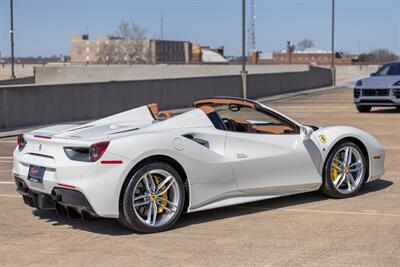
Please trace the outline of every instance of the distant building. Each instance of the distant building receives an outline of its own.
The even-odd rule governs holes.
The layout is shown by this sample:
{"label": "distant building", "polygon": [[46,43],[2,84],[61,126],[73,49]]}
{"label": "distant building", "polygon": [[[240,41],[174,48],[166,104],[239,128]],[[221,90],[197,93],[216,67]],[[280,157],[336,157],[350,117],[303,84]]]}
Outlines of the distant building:
{"label": "distant building", "polygon": [[[153,40],[144,40],[140,47],[144,50],[140,53],[144,57],[139,61],[149,64],[172,63],[188,63],[192,61],[192,43],[185,41]],[[104,46],[115,44],[123,42],[125,43],[130,42],[138,42],[133,40],[124,40],[118,37],[108,36],[99,38],[95,40],[90,40],[88,35],[73,35],[71,39],[71,63],[82,64],[92,64],[99,63],[99,53]],[[128,60],[130,50],[125,52],[124,58],[110,59],[110,62],[116,62],[123,63]]]}
{"label": "distant building", "polygon": [[218,48],[212,48],[208,46],[202,46],[198,44],[193,44],[192,47],[192,62],[195,63],[226,63],[228,62],[226,58],[224,56],[224,47],[222,46]]}
{"label": "distant building", "polygon": [[[331,51],[327,51],[313,48],[307,49],[303,51],[293,51],[292,47],[290,42],[287,43],[287,49],[279,52],[272,52],[272,59],[259,59],[259,52],[251,56],[251,63],[256,64],[297,64],[320,65],[327,65],[331,64],[332,55]],[[346,57],[343,53],[339,52],[335,52],[335,64],[342,65],[348,65],[352,64],[352,57]]]}
{"label": "distant building", "polygon": [[154,64],[167,63],[190,63],[192,60],[192,43],[185,41],[180,41],[158,40],[149,40],[149,45],[151,48],[150,59],[150,63]]}

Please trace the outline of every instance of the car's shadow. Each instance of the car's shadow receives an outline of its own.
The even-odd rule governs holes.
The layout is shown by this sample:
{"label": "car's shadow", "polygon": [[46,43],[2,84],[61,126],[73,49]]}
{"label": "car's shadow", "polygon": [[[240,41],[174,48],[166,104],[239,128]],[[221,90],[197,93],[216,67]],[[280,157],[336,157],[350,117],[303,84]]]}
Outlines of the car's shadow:
{"label": "car's shadow", "polygon": [[[173,229],[176,229],[202,223],[252,214],[269,210],[275,210],[281,208],[286,208],[292,206],[323,201],[329,199],[321,193],[317,192],[306,193],[255,202],[216,209],[186,214],[183,214],[176,225]],[[108,235],[128,235],[137,234],[121,226],[118,221],[114,219],[107,219],[103,218],[86,221],[57,216],[55,212],[34,210],[32,214],[36,216],[41,220],[45,220],[54,226],[69,225],[73,228],[85,231]],[[392,185],[392,181],[382,180],[378,180],[365,185],[359,194],[362,195],[382,190]]]}

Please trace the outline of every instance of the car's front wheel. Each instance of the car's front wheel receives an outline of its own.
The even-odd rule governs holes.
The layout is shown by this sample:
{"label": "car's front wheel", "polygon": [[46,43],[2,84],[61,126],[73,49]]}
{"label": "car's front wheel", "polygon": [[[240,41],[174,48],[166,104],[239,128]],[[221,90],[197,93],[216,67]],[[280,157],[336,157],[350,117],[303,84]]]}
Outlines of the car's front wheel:
{"label": "car's front wheel", "polygon": [[365,106],[357,105],[356,107],[359,112],[362,113],[370,112],[372,108],[371,106]]}
{"label": "car's front wheel", "polygon": [[320,189],[327,195],[332,197],[339,198],[351,197],[358,193],[363,184],[365,175],[367,171],[367,159],[358,145],[352,142],[344,142],[335,146],[329,154],[324,167],[323,176],[323,182]]}
{"label": "car's front wheel", "polygon": [[174,225],[180,216],[184,205],[185,193],[181,177],[175,169],[166,163],[160,162],[154,162],[144,165],[131,176],[129,181],[123,190],[122,195],[120,209],[120,222],[125,226],[133,230],[143,233],[149,233],[162,231],[167,229]]}

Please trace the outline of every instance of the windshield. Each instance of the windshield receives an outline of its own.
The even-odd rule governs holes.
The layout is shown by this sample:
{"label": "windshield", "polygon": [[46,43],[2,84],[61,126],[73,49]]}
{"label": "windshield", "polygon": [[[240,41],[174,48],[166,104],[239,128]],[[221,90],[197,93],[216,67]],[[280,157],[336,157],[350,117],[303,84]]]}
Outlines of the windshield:
{"label": "windshield", "polygon": [[389,63],[391,64],[386,64],[384,65],[380,68],[378,70],[375,74],[374,76],[387,76],[396,75],[400,75],[400,63]]}

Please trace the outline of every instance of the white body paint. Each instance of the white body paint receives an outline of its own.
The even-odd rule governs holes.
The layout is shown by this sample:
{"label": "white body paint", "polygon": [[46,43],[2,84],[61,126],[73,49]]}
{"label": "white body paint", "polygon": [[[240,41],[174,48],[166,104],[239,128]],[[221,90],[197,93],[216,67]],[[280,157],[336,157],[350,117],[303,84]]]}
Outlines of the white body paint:
{"label": "white body paint", "polygon": [[[14,150],[13,172],[24,180],[31,189],[49,194],[58,183],[71,185],[84,194],[97,214],[103,217],[117,218],[119,214],[119,201],[122,186],[130,171],[141,161],[151,156],[160,155],[170,157],[179,163],[185,171],[188,180],[189,196],[188,212],[197,211],[316,190],[320,187],[322,180],[321,176],[324,162],[331,148],[340,140],[349,137],[356,138],[367,147],[369,159],[369,181],[379,178],[383,174],[384,152],[382,147],[374,137],[363,131],[355,128],[344,126],[321,128],[307,136],[302,134],[280,135],[240,133],[217,130],[202,109],[197,108],[164,121],[155,121],[147,107],[144,106],[83,125],[61,125],[40,129],[24,134],[27,144],[22,151]],[[105,165],[98,162],[82,162],[70,160],[62,149],[66,146],[89,146],[95,142],[110,140],[110,144],[101,160],[121,160],[123,164],[113,165]],[[30,164],[46,167],[43,183],[29,182],[27,177]],[[188,134],[209,141],[209,149],[183,136]],[[304,126],[290,118],[268,107],[261,105],[265,109],[282,116],[300,127]],[[37,138],[33,135],[50,135],[52,139]],[[328,142],[322,143],[319,139],[319,135],[325,135]],[[382,156],[378,161],[372,158],[377,155]]]}

